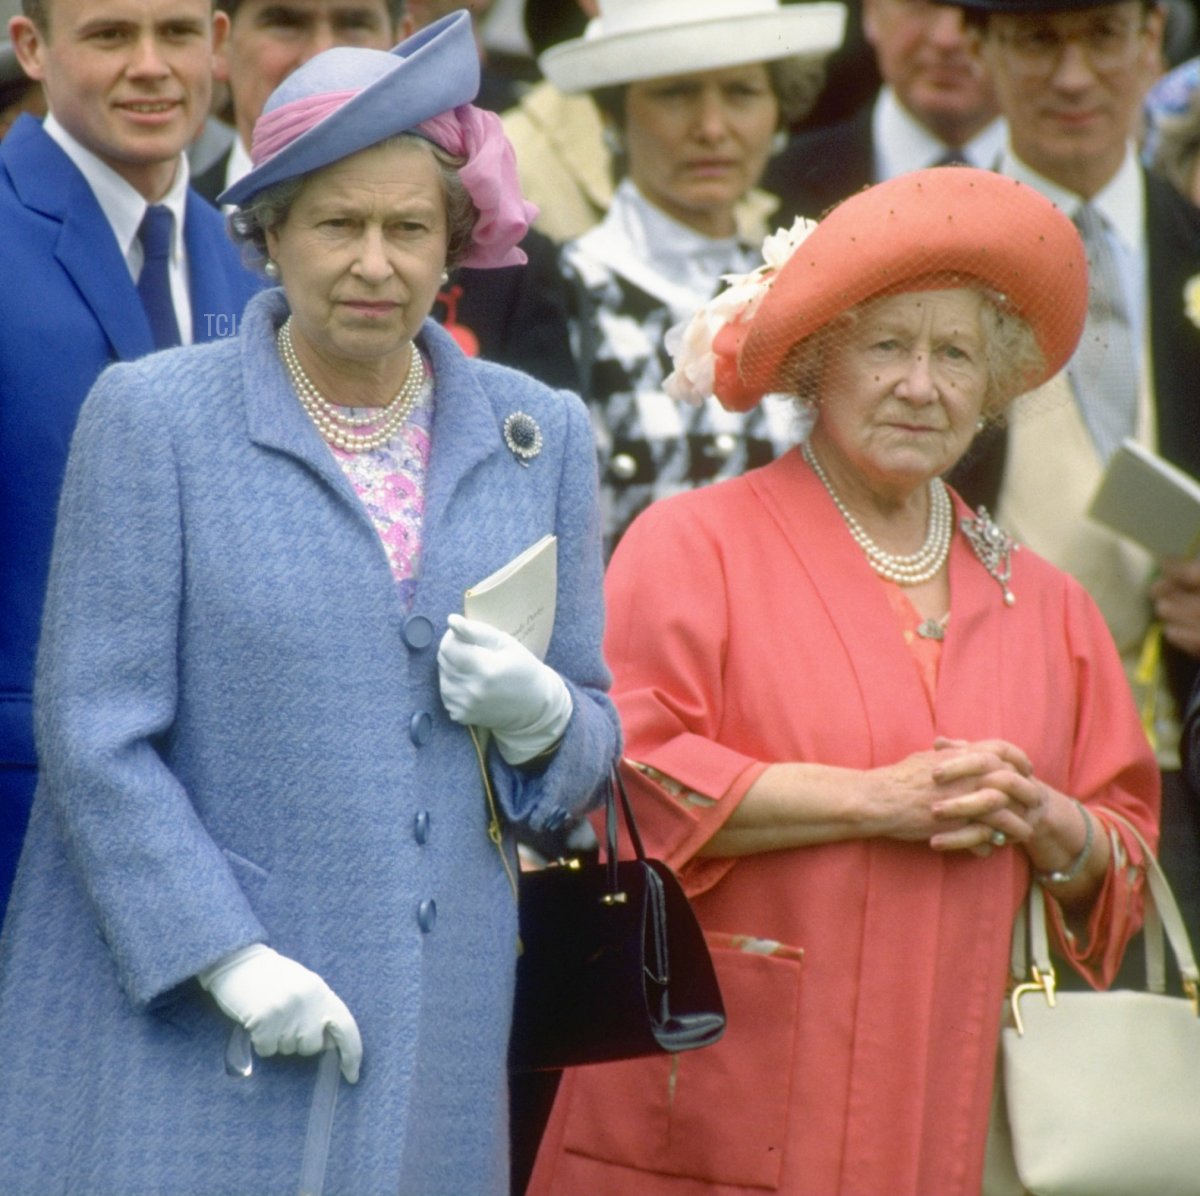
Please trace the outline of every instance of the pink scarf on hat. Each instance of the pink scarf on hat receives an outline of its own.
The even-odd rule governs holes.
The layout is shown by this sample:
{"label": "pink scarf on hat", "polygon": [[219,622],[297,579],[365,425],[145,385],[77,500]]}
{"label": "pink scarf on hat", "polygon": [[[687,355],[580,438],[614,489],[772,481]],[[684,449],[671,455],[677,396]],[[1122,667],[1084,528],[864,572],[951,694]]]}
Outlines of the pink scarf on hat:
{"label": "pink scarf on hat", "polygon": [[[478,212],[470,248],[460,264],[478,269],[522,264],[528,259],[518,245],[538,210],[521,196],[514,153],[497,115],[466,103],[406,130],[424,137],[453,155],[467,159],[458,173]],[[338,91],[296,99],[262,115],[255,124],[250,159],[256,168],[353,98],[359,91]]]}
{"label": "pink scarf on hat", "polygon": [[539,209],[521,197],[514,152],[495,113],[465,104],[421,123],[413,131],[429,139],[450,153],[468,159],[458,172],[479,214],[473,233],[471,248],[461,265],[482,267],[523,264],[527,257],[517,246]]}

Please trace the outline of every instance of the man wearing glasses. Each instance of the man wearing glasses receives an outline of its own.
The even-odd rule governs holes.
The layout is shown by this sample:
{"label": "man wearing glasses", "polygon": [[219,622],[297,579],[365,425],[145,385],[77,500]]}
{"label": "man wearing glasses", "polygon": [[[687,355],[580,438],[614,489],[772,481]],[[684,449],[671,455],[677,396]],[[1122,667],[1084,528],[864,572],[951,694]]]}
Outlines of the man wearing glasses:
{"label": "man wearing glasses", "polygon": [[1084,336],[1068,369],[1013,414],[1007,428],[984,435],[967,472],[955,480],[970,503],[985,503],[1012,535],[1076,576],[1099,603],[1123,655],[1164,768],[1162,858],[1195,936],[1200,920],[1200,815],[1178,773],[1178,720],[1200,657],[1200,560],[1156,560],[1088,518],[1086,512],[1107,463],[1123,438],[1132,438],[1200,478],[1200,314],[1190,314],[1185,292],[1200,275],[1200,211],[1139,165],[1134,141],[1144,94],[1160,70],[1165,10],[1151,0],[956,0],[965,9],[975,51],[989,71],[1010,134],[999,170],[1037,188],[1076,221],[1089,255],[1089,314]]}

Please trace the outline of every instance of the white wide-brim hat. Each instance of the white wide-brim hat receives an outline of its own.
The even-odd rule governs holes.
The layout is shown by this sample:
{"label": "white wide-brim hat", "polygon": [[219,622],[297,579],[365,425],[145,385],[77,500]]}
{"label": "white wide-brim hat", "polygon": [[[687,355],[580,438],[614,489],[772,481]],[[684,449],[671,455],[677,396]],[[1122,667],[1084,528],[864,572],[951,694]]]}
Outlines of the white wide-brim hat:
{"label": "white wide-brim hat", "polygon": [[583,36],[552,46],[537,59],[544,75],[563,92],[578,92],[639,81],[799,56],[823,56],[841,46],[846,20],[846,8],[838,2],[810,2],[785,5],[776,0],[601,0],[599,15],[589,23]]}

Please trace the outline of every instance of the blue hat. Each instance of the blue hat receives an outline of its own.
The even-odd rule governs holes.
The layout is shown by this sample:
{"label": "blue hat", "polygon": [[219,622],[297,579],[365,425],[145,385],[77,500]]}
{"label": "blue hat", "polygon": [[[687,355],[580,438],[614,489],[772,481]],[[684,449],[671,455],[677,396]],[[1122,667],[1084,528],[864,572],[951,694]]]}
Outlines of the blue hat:
{"label": "blue hat", "polygon": [[254,168],[219,197],[219,203],[241,205],[269,186],[318,170],[469,102],[477,95],[480,81],[479,53],[468,12],[460,10],[431,24],[389,51],[339,46],[316,55],[288,76],[270,96],[256,124],[251,152]]}

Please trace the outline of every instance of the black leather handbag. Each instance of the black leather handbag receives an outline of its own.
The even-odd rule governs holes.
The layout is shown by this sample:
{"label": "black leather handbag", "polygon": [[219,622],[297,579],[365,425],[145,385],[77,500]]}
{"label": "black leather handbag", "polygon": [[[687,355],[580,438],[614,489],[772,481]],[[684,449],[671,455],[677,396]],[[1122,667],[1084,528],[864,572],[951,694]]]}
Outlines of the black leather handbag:
{"label": "black leather handbag", "polygon": [[[519,916],[522,951],[518,958],[514,1015],[508,1062],[512,1071],[546,1070],[699,1048],[713,1044],[723,1035],[726,1019],[720,990],[704,935],[677,878],[664,862],[646,857],[623,782],[615,769],[607,790],[605,859],[594,864],[567,859],[540,870],[519,874]],[[619,800],[635,859],[617,860],[617,804]]]}

